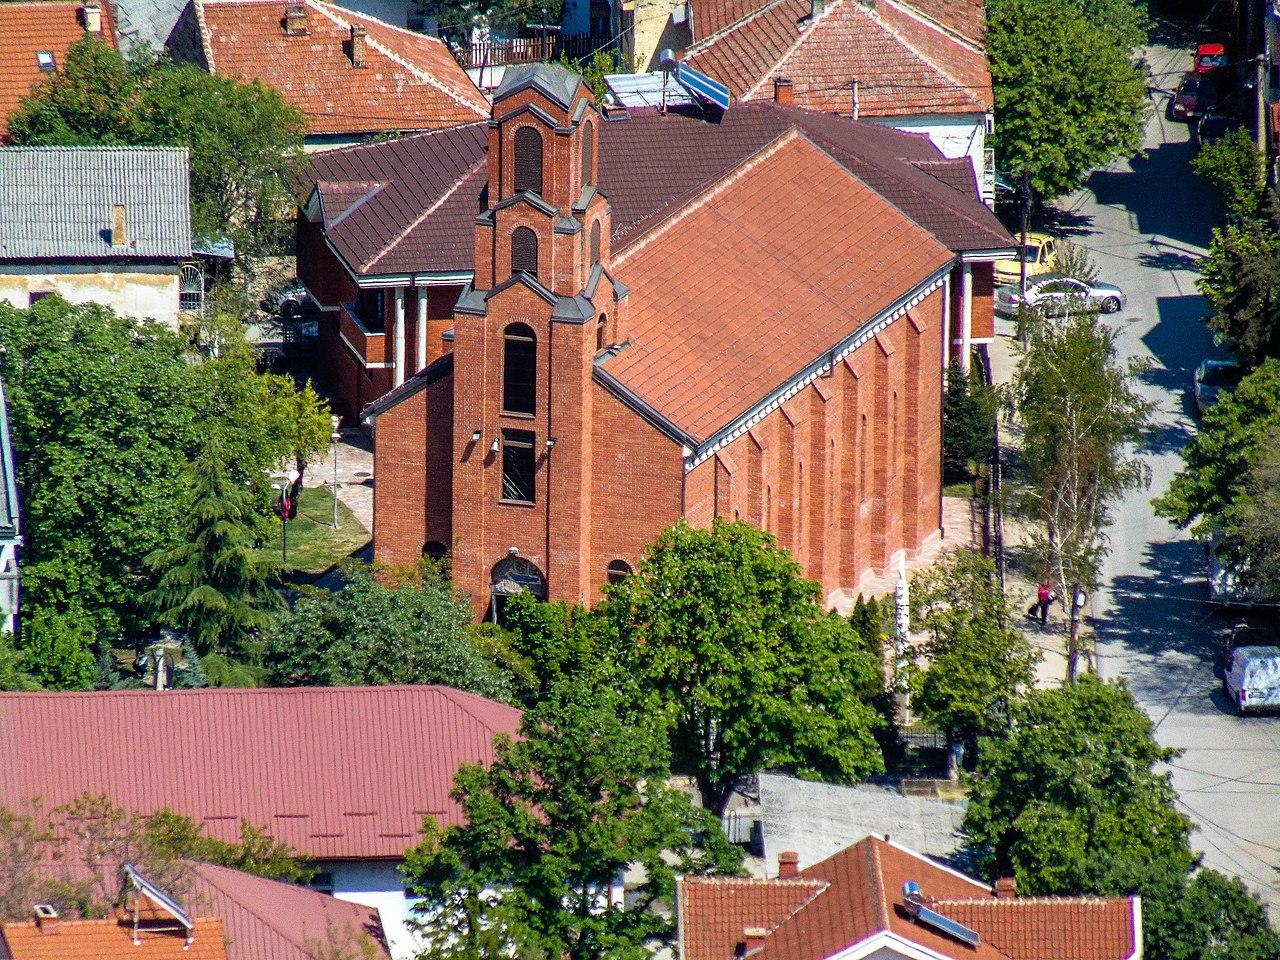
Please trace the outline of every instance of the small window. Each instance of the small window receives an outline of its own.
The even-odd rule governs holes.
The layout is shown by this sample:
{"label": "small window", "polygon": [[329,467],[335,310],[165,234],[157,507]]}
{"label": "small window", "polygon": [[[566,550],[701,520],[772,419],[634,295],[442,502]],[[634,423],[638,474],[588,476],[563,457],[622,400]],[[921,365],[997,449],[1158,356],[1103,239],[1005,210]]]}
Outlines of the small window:
{"label": "small window", "polygon": [[538,131],[532,127],[526,126],[517,130],[514,137],[514,188],[515,192],[526,191],[541,194],[543,187],[543,141]]}
{"label": "small window", "polygon": [[511,244],[511,266],[512,274],[523,273],[535,278],[538,276],[538,239],[536,233],[528,227],[520,226],[513,230]]}
{"label": "small window", "polygon": [[508,325],[504,332],[503,383],[503,412],[531,416],[535,413],[536,385],[536,338],[533,329],[522,323]]}
{"label": "small window", "polygon": [[596,219],[591,226],[589,247],[590,249],[590,261],[593,266],[600,261],[601,239],[601,232],[600,221]]}
{"label": "small window", "polygon": [[33,291],[28,293],[28,307],[33,306],[42,299],[51,295],[51,291]]}
{"label": "small window", "polygon": [[584,188],[592,183],[593,153],[593,125],[588,121],[582,126],[582,162],[581,181]]}
{"label": "small window", "polygon": [[50,51],[37,51],[36,58],[38,67],[41,72],[52,72],[56,70],[56,60],[54,52]]}
{"label": "small window", "polygon": [[605,348],[607,316],[602,314],[597,320],[596,331],[596,351],[599,352]]}
{"label": "small window", "polygon": [[530,503],[535,502],[534,487],[535,461],[534,452],[535,434],[530,431],[511,430],[503,429],[502,467],[502,500]]}
{"label": "small window", "polygon": [[622,560],[614,560],[608,564],[607,571],[607,580],[610,585],[616,585],[632,575],[633,571],[630,565],[626,562]]}

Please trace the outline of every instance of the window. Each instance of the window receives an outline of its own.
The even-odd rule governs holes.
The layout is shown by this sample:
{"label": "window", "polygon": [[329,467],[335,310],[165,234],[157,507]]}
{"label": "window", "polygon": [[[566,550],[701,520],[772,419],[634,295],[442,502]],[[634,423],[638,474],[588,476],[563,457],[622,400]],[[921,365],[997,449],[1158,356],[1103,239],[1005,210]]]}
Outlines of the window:
{"label": "window", "polygon": [[354,312],[356,316],[369,332],[376,333],[384,333],[385,315],[383,294],[378,290],[359,290],[354,306]]}
{"label": "window", "polygon": [[599,352],[605,348],[607,316],[602,314],[597,320],[596,331],[596,351]]}
{"label": "window", "polygon": [[517,130],[514,139],[514,188],[515,192],[526,191],[541,194],[543,187],[543,139],[536,129],[526,126]]}
{"label": "window", "polygon": [[590,233],[590,242],[589,246],[590,258],[591,265],[598,263],[600,259],[601,239],[601,229],[599,219],[593,222]]}
{"label": "window", "polygon": [[51,295],[52,291],[33,291],[28,293],[28,307],[33,306],[40,300]]}
{"label": "window", "polygon": [[511,430],[503,429],[502,467],[502,500],[530,503],[535,502],[534,489],[534,479],[535,467],[534,446],[535,434],[530,431]]}
{"label": "window", "polygon": [[582,126],[582,160],[581,183],[584,188],[592,183],[593,153],[593,127],[589,120]]}
{"label": "window", "polygon": [[55,54],[51,51],[37,51],[36,58],[38,67],[41,72],[52,72],[56,70],[56,63]]}
{"label": "window", "polygon": [[334,880],[332,872],[315,872],[307,883],[310,888],[319,892],[331,895],[334,893]]}
{"label": "window", "polygon": [[621,582],[626,578],[632,575],[633,571],[631,567],[627,562],[620,560],[614,560],[608,564],[607,571],[607,581],[611,586]]}
{"label": "window", "polygon": [[511,242],[511,264],[512,274],[523,273],[535,278],[538,276],[538,239],[536,233],[528,227],[520,226],[513,231]]}
{"label": "window", "polygon": [[517,323],[508,326],[504,333],[503,390],[503,412],[532,416],[535,411],[536,365],[536,338],[532,329],[525,324]]}
{"label": "window", "polygon": [[867,427],[867,414],[861,414],[858,441],[859,473],[859,498],[864,501],[868,496],[867,472],[870,450],[870,440]]}
{"label": "window", "polygon": [[434,561],[439,561],[445,558],[447,551],[445,544],[432,540],[425,543],[422,553],[424,557]]}

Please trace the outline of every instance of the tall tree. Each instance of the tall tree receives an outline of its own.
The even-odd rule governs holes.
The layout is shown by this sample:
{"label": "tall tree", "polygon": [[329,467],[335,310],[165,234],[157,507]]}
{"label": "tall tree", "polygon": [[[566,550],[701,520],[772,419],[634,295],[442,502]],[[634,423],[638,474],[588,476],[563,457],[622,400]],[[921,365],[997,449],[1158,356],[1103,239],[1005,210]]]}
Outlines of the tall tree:
{"label": "tall tree", "polygon": [[975,366],[971,375],[966,375],[954,360],[949,369],[942,405],[943,429],[943,472],[948,479],[970,479],[977,475],[977,468],[991,459],[995,438],[995,405],[992,391],[982,382]]}
{"label": "tall tree", "polygon": [[881,692],[879,664],[874,664],[848,621],[823,609],[818,585],[803,578],[797,562],[768,535],[747,524],[716,520],[709,531],[680,522],[665,531],[651,547],[638,573],[612,588],[609,605],[629,669],[651,701],[655,716],[671,718],[674,768],[693,776],[707,809],[721,813],[742,776],[770,766],[847,781],[883,770],[883,758],[873,735],[881,720],[871,703]]}
{"label": "tall tree", "polygon": [[1208,256],[1201,261],[1202,274],[1198,286],[1212,309],[1208,322],[1218,341],[1224,344],[1249,368],[1258,366],[1268,357],[1280,356],[1280,284],[1280,200],[1274,195],[1264,204],[1264,216],[1245,218],[1214,230]]}
{"label": "tall tree", "polygon": [[1265,194],[1266,184],[1265,155],[1259,151],[1247,129],[1241,127],[1230,132],[1217,142],[1203,144],[1192,162],[1194,171],[1220,194],[1225,214],[1231,222],[1240,222],[1258,215]]}
{"label": "tall tree", "polygon": [[[650,955],[650,943],[673,941],[675,877],[682,875],[738,871],[742,853],[726,841],[714,816],[693,806],[686,794],[667,785],[667,753],[663,731],[651,724],[625,722],[617,694],[607,688],[566,681],[524,716],[519,741],[499,740],[491,767],[466,765],[456,774],[454,795],[462,808],[466,825],[442,830],[428,817],[420,844],[406,854],[404,874],[423,901],[420,910],[428,924],[428,957],[474,960],[514,955],[575,960],[642,960]],[[629,893],[626,909],[609,898],[609,887],[633,865],[641,867],[644,880]]]}
{"label": "tall tree", "polygon": [[157,575],[156,586],[145,598],[159,620],[186,632],[198,653],[241,654],[247,652],[252,637],[270,622],[271,615],[285,607],[271,583],[276,573],[275,560],[259,551],[253,527],[254,505],[251,494],[228,477],[218,428],[208,430],[204,447],[193,468],[185,527],[176,544],[150,553],[145,562]]}

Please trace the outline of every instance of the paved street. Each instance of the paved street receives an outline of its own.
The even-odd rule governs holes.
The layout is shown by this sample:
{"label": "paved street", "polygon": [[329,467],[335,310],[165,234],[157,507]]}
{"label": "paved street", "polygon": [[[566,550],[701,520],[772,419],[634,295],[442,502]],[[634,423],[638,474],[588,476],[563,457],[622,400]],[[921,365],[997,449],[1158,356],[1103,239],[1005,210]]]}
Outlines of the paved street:
{"label": "paved street", "polygon": [[[1117,283],[1129,294],[1129,306],[1118,318],[1123,351],[1153,364],[1141,379],[1143,395],[1156,404],[1155,431],[1141,452],[1152,472],[1151,490],[1132,494],[1117,508],[1103,590],[1090,603],[1100,637],[1099,666],[1104,677],[1125,676],[1156,723],[1161,742],[1185,751],[1172,770],[1183,808],[1200,826],[1194,841],[1208,864],[1241,877],[1274,907],[1280,904],[1280,794],[1280,716],[1236,719],[1222,697],[1213,661],[1232,618],[1212,611],[1206,603],[1202,547],[1154,515],[1149,499],[1164,490],[1180,464],[1180,452],[1195,426],[1187,391],[1196,364],[1215,348],[1199,320],[1205,307],[1195,288],[1194,259],[1205,251],[1217,215],[1214,200],[1188,168],[1193,152],[1186,125],[1167,122],[1161,97],[1147,133],[1145,156],[1095,173],[1087,189],[1061,205],[1067,212],[1063,234],[1074,234],[1093,253],[1105,280]],[[1190,68],[1189,54],[1156,47],[1148,54],[1157,85],[1173,86],[1178,70]]]}

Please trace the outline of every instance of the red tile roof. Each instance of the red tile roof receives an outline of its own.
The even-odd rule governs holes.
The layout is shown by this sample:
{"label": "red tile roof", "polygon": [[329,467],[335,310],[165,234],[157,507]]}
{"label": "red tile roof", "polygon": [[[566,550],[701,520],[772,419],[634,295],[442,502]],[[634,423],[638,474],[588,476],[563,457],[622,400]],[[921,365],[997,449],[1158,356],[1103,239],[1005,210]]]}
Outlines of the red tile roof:
{"label": "red tile roof", "polygon": [[[81,2],[20,2],[15,3],[0,3],[0,139],[7,133],[8,120],[36,84],[48,75],[40,70],[37,60],[37,52],[52,52],[58,70],[63,69],[69,46],[86,35],[80,16]],[[110,3],[103,1],[102,8],[103,39],[112,46],[116,45],[113,16]]]}
{"label": "red tile roof", "polygon": [[[286,0],[195,0],[202,15],[205,57],[214,72],[259,80],[280,89],[286,101],[305,113],[311,134],[331,134],[434,130],[489,118],[489,104],[441,41],[315,0],[301,0],[307,11],[308,34],[289,37],[282,26]],[[350,28],[355,23],[367,29],[367,67],[354,68],[350,55]]]}
{"label": "red tile roof", "polygon": [[314,944],[325,941],[332,934],[341,942],[368,942],[370,954],[351,949],[350,955],[375,960],[388,957],[377,910],[296,885],[269,880],[228,868],[204,864],[192,864],[193,881],[185,903],[192,912],[220,916],[228,937],[227,960],[315,960]]}
{"label": "red tile roof", "polygon": [[[828,888],[825,881],[804,879],[782,880],[764,880],[751,878],[713,877],[680,880],[679,885],[679,936],[685,960],[728,960],[733,957],[746,929],[757,928],[771,932]],[[687,919],[690,924],[688,931],[684,928]]]}
{"label": "red tile roof", "polygon": [[100,920],[60,920],[52,931],[42,932],[33,921],[0,924],[0,939],[8,949],[6,956],[16,960],[151,960],[227,960],[226,939],[221,921],[216,918],[198,918],[194,920],[194,941],[187,946],[185,932],[140,930],[139,944],[134,945],[132,924],[120,919],[112,918]]}
{"label": "red tile roof", "polygon": [[399,858],[414,840],[424,814],[436,814],[446,823],[459,823],[460,810],[448,796],[459,764],[492,760],[494,734],[517,732],[520,711],[480,697],[439,686],[372,687],[70,693],[0,693],[0,796],[0,805],[15,806],[38,796],[53,806],[87,792],[107,794],[117,805],[146,813],[165,806],[203,822],[212,835],[235,840],[242,817],[309,856],[319,858]]}
{"label": "red tile roof", "polygon": [[900,0],[878,0],[874,5],[851,0],[830,0],[821,15],[811,20],[812,0],[770,0],[752,14],[716,34],[693,44],[686,57],[688,64],[726,84],[735,98],[750,100],[773,99],[773,77],[792,79],[796,105],[813,110],[852,116],[852,79],[857,78],[860,116],[885,117],[988,112],[992,109],[991,77],[980,37],[981,7],[972,8],[962,0],[930,0],[924,12]]}
{"label": "red tile roof", "polygon": [[[1046,898],[997,900],[989,887],[897,845],[870,837],[801,872],[796,881],[730,882],[704,878],[683,878],[678,894],[681,960],[732,960],[743,931],[732,934],[727,924],[746,918],[745,926],[762,926],[769,932],[753,960],[823,960],[877,935],[889,933],[949,960],[1131,960],[1139,950],[1141,933],[1136,923],[1136,902],[1129,898]],[[906,881],[916,881],[929,907],[977,931],[981,941],[973,948],[914,919],[907,910],[902,891]],[[823,884],[822,890],[778,923],[777,895],[763,889],[770,884],[795,884],[797,880]]]}

